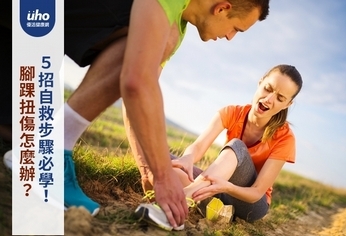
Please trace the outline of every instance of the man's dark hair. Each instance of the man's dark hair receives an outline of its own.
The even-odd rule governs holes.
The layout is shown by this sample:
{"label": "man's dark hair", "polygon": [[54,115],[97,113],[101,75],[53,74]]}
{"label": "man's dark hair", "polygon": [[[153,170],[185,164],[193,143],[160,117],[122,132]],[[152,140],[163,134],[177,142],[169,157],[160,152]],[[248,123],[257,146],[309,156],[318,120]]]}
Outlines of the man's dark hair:
{"label": "man's dark hair", "polygon": [[228,16],[229,18],[237,16],[238,17],[244,17],[255,8],[258,7],[260,10],[260,15],[258,20],[260,21],[265,20],[269,13],[269,1],[271,0],[228,0],[232,5],[232,10]]}

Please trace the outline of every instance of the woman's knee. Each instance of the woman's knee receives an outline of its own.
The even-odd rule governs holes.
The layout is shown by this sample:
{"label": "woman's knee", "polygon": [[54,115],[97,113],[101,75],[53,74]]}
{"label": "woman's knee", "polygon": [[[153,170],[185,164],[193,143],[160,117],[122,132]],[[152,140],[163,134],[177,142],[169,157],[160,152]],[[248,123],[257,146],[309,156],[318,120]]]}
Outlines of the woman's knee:
{"label": "woman's knee", "polygon": [[245,160],[251,160],[251,157],[248,151],[248,149],[244,142],[242,140],[235,138],[231,140],[221,149],[220,153],[227,148],[231,148],[234,152],[237,158],[238,162],[238,167],[243,164]]}

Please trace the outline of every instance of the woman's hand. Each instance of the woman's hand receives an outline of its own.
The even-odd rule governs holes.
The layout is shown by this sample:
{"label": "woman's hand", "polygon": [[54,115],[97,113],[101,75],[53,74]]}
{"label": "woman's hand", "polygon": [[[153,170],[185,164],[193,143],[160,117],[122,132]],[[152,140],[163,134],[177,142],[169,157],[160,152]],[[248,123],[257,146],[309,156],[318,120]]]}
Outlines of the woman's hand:
{"label": "woman's hand", "polygon": [[193,193],[192,196],[195,201],[200,201],[219,193],[223,193],[227,192],[227,189],[231,183],[219,177],[213,176],[205,176],[203,180],[208,181],[210,181],[210,185],[206,187],[200,189]]}
{"label": "woman's hand", "polygon": [[180,158],[172,160],[172,165],[174,168],[178,168],[184,171],[187,175],[189,180],[192,182],[194,181],[193,174],[193,160],[194,160],[192,155],[185,155]]}

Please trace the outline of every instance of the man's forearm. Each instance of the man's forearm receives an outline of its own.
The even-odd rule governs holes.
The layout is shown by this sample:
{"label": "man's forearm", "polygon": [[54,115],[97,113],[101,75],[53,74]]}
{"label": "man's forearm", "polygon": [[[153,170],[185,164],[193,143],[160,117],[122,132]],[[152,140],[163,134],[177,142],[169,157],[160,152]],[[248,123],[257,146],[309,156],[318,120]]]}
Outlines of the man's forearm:
{"label": "man's forearm", "polygon": [[166,135],[166,131],[163,108],[163,102],[160,88],[158,86],[153,86],[152,89],[146,88],[141,88],[134,91],[125,91],[123,94],[124,103],[127,109],[127,114],[139,143],[141,146],[148,164],[155,178],[159,179],[165,174],[165,170],[171,167],[171,162],[169,156],[169,150]]}

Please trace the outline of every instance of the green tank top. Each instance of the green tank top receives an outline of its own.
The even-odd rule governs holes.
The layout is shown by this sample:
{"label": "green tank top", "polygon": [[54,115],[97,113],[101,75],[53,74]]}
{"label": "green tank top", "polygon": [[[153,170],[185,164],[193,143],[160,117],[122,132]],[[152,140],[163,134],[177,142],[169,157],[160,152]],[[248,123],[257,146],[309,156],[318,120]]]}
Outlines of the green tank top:
{"label": "green tank top", "polygon": [[175,48],[172,53],[166,61],[162,63],[162,68],[168,59],[174,54],[181,44],[186,32],[187,21],[183,20],[182,18],[182,14],[188,5],[190,1],[191,0],[158,0],[161,5],[163,8],[168,18],[170,24],[171,26],[174,22],[178,25],[179,31],[179,39],[177,44]]}

